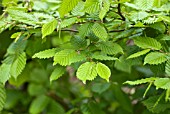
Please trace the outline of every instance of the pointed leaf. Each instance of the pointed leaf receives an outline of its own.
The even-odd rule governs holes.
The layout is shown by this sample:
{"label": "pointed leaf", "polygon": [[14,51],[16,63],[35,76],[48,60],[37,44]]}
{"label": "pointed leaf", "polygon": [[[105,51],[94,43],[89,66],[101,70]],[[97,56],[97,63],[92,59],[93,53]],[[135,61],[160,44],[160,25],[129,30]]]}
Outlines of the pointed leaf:
{"label": "pointed leaf", "polygon": [[124,82],[124,84],[135,85],[137,85],[145,83],[149,83],[153,82],[158,78],[152,77],[151,78],[147,78],[133,81],[128,81]]}
{"label": "pointed leaf", "polygon": [[25,67],[26,63],[26,53],[24,52],[22,53],[16,58],[12,64],[10,72],[11,75],[16,79],[19,74],[21,74],[21,73]]}
{"label": "pointed leaf", "polygon": [[127,59],[135,58],[145,54],[149,52],[151,50],[149,49],[145,49],[147,50],[143,50],[139,52],[133,54],[128,57]]}
{"label": "pointed leaf", "polygon": [[50,82],[54,81],[52,80],[57,80],[59,78],[63,75],[65,71],[65,67],[59,65],[58,64],[52,73],[50,77]]}
{"label": "pointed leaf", "polygon": [[151,48],[149,49],[160,50],[162,48],[161,44],[156,40],[152,38],[148,37],[139,37],[135,39],[134,38],[134,43],[138,46],[144,49]]}
{"label": "pointed leaf", "polygon": [[168,78],[160,78],[156,80],[155,80],[154,84],[156,87],[156,88],[169,89],[170,89],[170,79]]}
{"label": "pointed leaf", "polygon": [[42,38],[46,37],[46,36],[51,34],[55,29],[57,25],[57,21],[58,20],[54,19],[53,20],[47,23],[42,26]]}
{"label": "pointed leaf", "polygon": [[63,18],[65,14],[69,13],[78,3],[78,2],[82,0],[63,0],[61,5],[59,9],[59,13],[61,17],[62,18]]}
{"label": "pointed leaf", "polygon": [[111,72],[109,68],[104,64],[100,63],[97,63],[96,69],[98,74],[101,78],[106,79],[109,83],[109,78],[111,74]]}
{"label": "pointed leaf", "polygon": [[96,64],[93,62],[85,62],[87,63],[83,63],[78,69],[76,74],[78,79],[82,80],[85,84],[87,80],[94,80],[92,79],[96,78],[97,74],[96,68]]}
{"label": "pointed leaf", "polygon": [[49,98],[47,96],[43,95],[40,96],[33,100],[33,103],[32,101],[31,105],[29,109],[29,113],[33,114],[37,114],[42,112],[48,104],[49,100]]}
{"label": "pointed leaf", "polygon": [[34,54],[32,58],[38,58],[42,59],[49,58],[53,57],[56,53],[57,52],[61,49],[58,48],[51,48],[53,49],[49,49],[42,51],[39,52]]}
{"label": "pointed leaf", "polygon": [[150,64],[154,64],[157,65],[162,63],[166,61],[167,60],[166,55],[166,54],[158,52],[152,52],[148,54],[147,54],[144,60],[144,64],[148,64],[146,63]]}
{"label": "pointed leaf", "polygon": [[96,22],[93,26],[92,30],[96,36],[100,38],[101,40],[106,41],[108,35],[106,29],[101,25],[97,23]]}

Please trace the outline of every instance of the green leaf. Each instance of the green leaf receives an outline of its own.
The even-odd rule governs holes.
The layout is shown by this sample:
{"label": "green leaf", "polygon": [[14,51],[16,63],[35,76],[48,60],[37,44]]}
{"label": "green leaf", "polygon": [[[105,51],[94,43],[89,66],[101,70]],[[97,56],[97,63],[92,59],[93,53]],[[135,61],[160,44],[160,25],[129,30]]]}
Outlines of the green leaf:
{"label": "green leaf", "polygon": [[91,31],[92,28],[94,24],[92,23],[86,23],[82,25],[81,25],[79,29],[79,35],[83,38],[88,35]]}
{"label": "green leaf", "polygon": [[149,9],[153,8],[155,0],[141,0],[143,1],[139,0],[136,0],[136,6],[142,10],[151,10]]}
{"label": "green leaf", "polygon": [[92,91],[100,94],[107,90],[107,88],[108,90],[111,84],[109,83],[96,83],[92,86],[91,90],[92,88]]}
{"label": "green leaf", "polygon": [[134,81],[128,81],[124,82],[124,84],[135,85],[137,85],[145,83],[150,83],[154,82],[157,78],[153,77],[149,78],[147,78]]}
{"label": "green leaf", "polygon": [[58,20],[54,19],[53,20],[47,23],[42,26],[42,38],[46,37],[46,36],[51,34],[55,29],[57,25],[57,21]]}
{"label": "green leaf", "polygon": [[156,40],[152,38],[148,37],[139,37],[135,39],[134,38],[134,43],[138,46],[144,49],[150,48],[151,49],[156,50],[160,50],[162,47],[160,43]]}
{"label": "green leaf", "polygon": [[12,18],[12,19],[18,22],[23,23],[30,25],[34,25],[35,26],[38,21],[35,17],[35,16],[29,13],[25,13],[24,11],[17,10],[14,8],[7,8],[8,15],[9,14]]}
{"label": "green leaf", "polygon": [[93,26],[92,30],[96,36],[100,38],[101,40],[106,41],[106,40],[108,36],[106,29],[101,25],[97,23],[96,22]]}
{"label": "green leaf", "polygon": [[139,52],[133,54],[128,57],[127,59],[135,58],[145,54],[149,52],[150,50],[151,49],[146,49],[144,50],[143,50]]}
{"label": "green leaf", "polygon": [[98,60],[118,60],[118,58],[113,57],[105,55],[103,55],[99,53],[98,54],[96,53],[92,55],[92,58]]}
{"label": "green leaf", "polygon": [[169,16],[165,16],[161,15],[160,17],[159,15],[159,18],[166,22],[170,23],[170,17]]}
{"label": "green leaf", "polygon": [[38,58],[42,59],[49,58],[53,57],[56,53],[57,52],[61,49],[58,48],[51,48],[53,49],[49,49],[42,51],[39,52],[34,54],[32,58]]}
{"label": "green leaf", "polygon": [[85,58],[86,57],[80,54],[77,54],[79,53],[74,50],[70,49],[65,49],[61,51],[56,53],[54,57],[54,64],[53,62],[54,65],[58,63],[63,66],[66,66],[71,64],[72,63],[84,60]]}
{"label": "green leaf", "polygon": [[29,113],[33,114],[37,114],[40,113],[45,109],[49,102],[49,98],[47,96],[43,95],[40,96],[39,95],[36,99],[35,98],[31,104],[30,108],[29,109]]}
{"label": "green leaf", "polygon": [[3,63],[0,67],[0,82],[4,84],[5,84],[5,83],[11,76],[10,72],[11,68],[11,66],[14,60],[14,56],[8,56],[3,62]]}
{"label": "green leaf", "polygon": [[170,79],[168,78],[159,78],[155,80],[154,84],[156,87],[156,88],[169,89],[170,89]]}
{"label": "green leaf", "polygon": [[169,77],[170,75],[170,61],[169,59],[166,63],[165,68],[165,72]]}
{"label": "green leaf", "polygon": [[165,110],[170,108],[170,106],[169,102],[165,102],[164,98],[163,100],[161,96],[161,99],[160,96],[152,96],[148,98],[148,99],[143,101],[143,104],[146,106],[148,110],[154,113],[161,113],[165,111]]}
{"label": "green leaf", "polygon": [[101,78],[106,79],[109,83],[109,77],[111,76],[111,72],[109,68],[104,64],[100,63],[97,63],[96,70],[98,74]]}
{"label": "green leaf", "polygon": [[1,82],[0,84],[0,113],[2,111],[5,104],[6,98],[6,94],[4,86]]}
{"label": "green leaf", "polygon": [[77,49],[81,49],[86,47],[87,46],[87,42],[86,39],[79,36],[73,36],[70,40],[71,44]]}
{"label": "green leaf", "polygon": [[86,0],[84,8],[84,11],[90,14],[94,13],[99,11],[100,7],[100,5],[99,0]]}
{"label": "green leaf", "polygon": [[152,52],[148,54],[147,54],[144,60],[144,64],[148,64],[146,63],[150,64],[154,64],[157,65],[162,63],[166,61],[167,60],[166,55],[166,54],[158,52]]}
{"label": "green leaf", "polygon": [[96,64],[93,62],[85,62],[87,63],[83,63],[78,69],[76,73],[78,79],[82,80],[84,84],[85,83],[86,83],[87,80],[94,80],[92,79],[96,78],[97,74],[96,68]]}
{"label": "green leaf", "polygon": [[53,82],[51,81],[56,80],[62,76],[65,72],[65,67],[59,65],[58,64],[52,73],[50,77],[50,82]]}
{"label": "green leaf", "polygon": [[110,42],[101,42],[98,46],[103,52],[107,54],[112,55],[120,53],[123,53],[123,49],[122,48],[119,44]]}
{"label": "green leaf", "polygon": [[13,62],[11,66],[10,74],[16,79],[17,79],[17,77],[20,73],[21,75],[21,73],[25,67],[26,63],[26,53],[24,52],[20,54],[19,54],[15,60]]}
{"label": "green leaf", "polygon": [[63,0],[61,5],[59,9],[59,13],[61,17],[62,18],[63,18],[65,14],[69,13],[78,3],[78,2],[82,0]]}
{"label": "green leaf", "polygon": [[101,10],[100,9],[99,17],[102,21],[104,17],[109,10],[110,6],[110,1],[108,0],[103,0],[103,6]]}
{"label": "green leaf", "polygon": [[77,17],[71,17],[73,18],[66,19],[61,22],[61,28],[64,28],[73,24],[77,21]]}
{"label": "green leaf", "polygon": [[78,3],[72,11],[72,13],[71,11],[72,15],[77,16],[82,16],[86,13],[84,12],[83,11],[85,3],[86,2],[81,1],[79,2]]}

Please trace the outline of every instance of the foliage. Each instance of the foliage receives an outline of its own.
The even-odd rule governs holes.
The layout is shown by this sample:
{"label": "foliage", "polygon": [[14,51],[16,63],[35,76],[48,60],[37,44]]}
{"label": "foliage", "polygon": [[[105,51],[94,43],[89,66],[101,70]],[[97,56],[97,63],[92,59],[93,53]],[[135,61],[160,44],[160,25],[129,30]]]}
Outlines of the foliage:
{"label": "foliage", "polygon": [[2,114],[25,114],[23,113],[37,114],[41,113],[46,114],[53,114],[57,113],[62,114],[130,114],[140,113],[138,114],[170,113],[170,108],[169,104],[170,100],[170,53],[170,0],[11,0],[2,0],[0,4],[0,71],[0,110]]}

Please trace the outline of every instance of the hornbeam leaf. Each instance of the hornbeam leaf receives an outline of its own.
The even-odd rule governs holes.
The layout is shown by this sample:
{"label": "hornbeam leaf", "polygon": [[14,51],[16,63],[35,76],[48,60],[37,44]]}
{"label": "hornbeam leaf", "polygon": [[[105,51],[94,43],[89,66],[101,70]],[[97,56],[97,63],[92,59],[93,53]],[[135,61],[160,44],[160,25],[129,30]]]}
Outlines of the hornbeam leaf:
{"label": "hornbeam leaf", "polygon": [[97,23],[96,22],[93,26],[92,30],[96,36],[100,38],[101,40],[106,41],[108,35],[106,29],[101,25]]}
{"label": "hornbeam leaf", "polygon": [[59,65],[58,64],[52,73],[50,77],[50,82],[54,81],[52,80],[57,80],[59,78],[63,75],[65,71],[65,67]]}
{"label": "hornbeam leaf", "polygon": [[134,43],[138,46],[144,49],[148,49],[148,48],[156,50],[160,50],[162,47],[160,43],[156,40],[152,38],[148,37],[139,37],[135,39],[134,38]]}
{"label": "hornbeam leaf", "polygon": [[58,20],[54,19],[53,20],[47,23],[42,26],[42,38],[46,37],[46,36],[51,34],[55,29],[57,25],[57,21]]}
{"label": "hornbeam leaf", "polygon": [[149,49],[145,49],[147,50],[143,50],[139,52],[133,54],[128,57],[127,59],[135,58],[145,54],[149,52],[151,50]]}
{"label": "hornbeam leaf", "polygon": [[56,53],[57,52],[61,49],[55,48],[51,48],[53,49],[49,49],[42,51],[39,52],[34,54],[32,58],[38,58],[43,59],[53,57]]}
{"label": "hornbeam leaf", "polygon": [[93,62],[85,62],[87,63],[83,63],[78,69],[76,74],[78,79],[82,80],[84,84],[85,83],[86,83],[87,80],[94,80],[92,79],[96,78],[97,74],[96,68],[96,64]]}
{"label": "hornbeam leaf", "polygon": [[59,9],[59,13],[62,18],[63,18],[65,14],[69,13],[78,3],[78,2],[82,0],[63,0],[60,8]]}
{"label": "hornbeam leaf", "polygon": [[5,104],[6,97],[6,93],[4,87],[4,86],[1,82],[0,85],[0,111],[2,111]]}
{"label": "hornbeam leaf", "polygon": [[165,72],[169,77],[170,75],[170,61],[169,59],[166,63],[165,68]]}
{"label": "hornbeam leaf", "polygon": [[170,79],[168,78],[160,78],[156,80],[155,80],[154,84],[156,87],[156,88],[169,89],[170,89]]}
{"label": "hornbeam leaf", "polygon": [[152,77],[151,78],[147,78],[133,81],[128,81],[124,82],[124,84],[135,85],[137,85],[145,83],[149,83],[153,82],[158,78]]}
{"label": "hornbeam leaf", "polygon": [[109,68],[104,64],[100,63],[97,63],[96,69],[98,74],[101,78],[106,79],[109,83],[109,78],[111,74],[111,72]]}
{"label": "hornbeam leaf", "polygon": [[152,52],[148,54],[147,54],[144,60],[144,64],[148,64],[146,63],[151,64],[156,64],[154,65],[160,64],[166,61],[167,60],[166,55],[166,54],[158,52]]}
{"label": "hornbeam leaf", "polygon": [[17,58],[16,58],[12,64],[10,72],[11,75],[16,79],[19,74],[21,74],[21,73],[25,67],[26,63],[26,53],[24,52],[20,54],[19,54]]}

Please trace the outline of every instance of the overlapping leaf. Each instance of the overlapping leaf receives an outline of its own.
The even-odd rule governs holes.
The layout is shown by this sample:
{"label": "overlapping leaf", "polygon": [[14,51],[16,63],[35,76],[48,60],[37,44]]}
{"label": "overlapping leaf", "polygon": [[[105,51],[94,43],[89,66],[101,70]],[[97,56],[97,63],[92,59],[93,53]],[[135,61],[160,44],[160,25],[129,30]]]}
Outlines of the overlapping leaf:
{"label": "overlapping leaf", "polygon": [[92,30],[96,36],[100,38],[101,40],[106,41],[106,40],[108,36],[106,29],[104,28],[105,27],[97,23],[96,22],[93,26]]}
{"label": "overlapping leaf", "polygon": [[55,29],[57,25],[57,21],[58,20],[54,19],[53,20],[47,23],[42,26],[42,38],[46,37],[46,36],[51,34]]}
{"label": "overlapping leaf", "polygon": [[61,50],[58,48],[51,48],[53,49],[48,49],[43,51],[37,52],[39,53],[34,54],[32,58],[38,58],[42,59],[49,58],[53,57],[56,53],[57,52]]}
{"label": "overlapping leaf", "polygon": [[76,74],[78,79],[82,80],[84,84],[85,83],[86,83],[87,80],[94,80],[92,79],[96,78],[97,74],[96,68],[96,64],[93,62],[85,62],[87,63],[83,63],[78,69]]}
{"label": "overlapping leaf", "polygon": [[128,57],[127,59],[135,58],[145,54],[149,52],[151,50],[149,49],[145,49],[147,50],[143,50],[133,54]]}
{"label": "overlapping leaf", "polygon": [[68,13],[77,5],[79,1],[82,1],[80,0],[63,0],[60,8],[59,7],[59,12],[61,17],[65,17],[63,16]]}
{"label": "overlapping leaf", "polygon": [[111,71],[110,70],[105,64],[101,63],[97,63],[96,70],[99,76],[104,79],[108,81],[109,83],[109,78],[111,75]]}
{"label": "overlapping leaf", "polygon": [[144,49],[148,49],[147,48],[156,50],[160,50],[162,47],[160,43],[156,40],[152,38],[148,37],[139,37],[135,39],[134,38],[134,43],[138,46]]}
{"label": "overlapping leaf", "polygon": [[156,64],[154,65],[160,64],[166,61],[167,60],[166,55],[166,54],[158,52],[152,52],[148,54],[147,54],[144,60],[144,64],[148,64],[146,63],[151,64]]}

